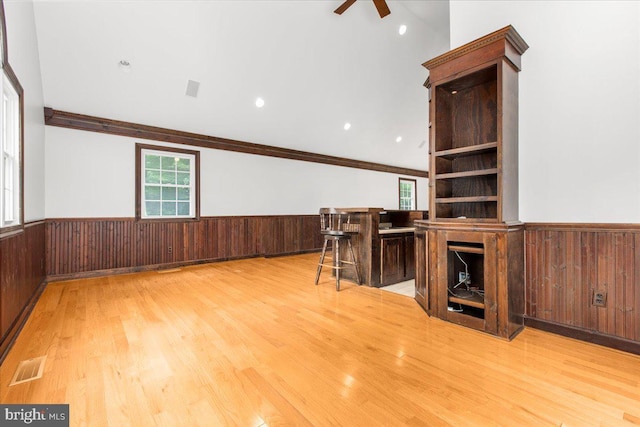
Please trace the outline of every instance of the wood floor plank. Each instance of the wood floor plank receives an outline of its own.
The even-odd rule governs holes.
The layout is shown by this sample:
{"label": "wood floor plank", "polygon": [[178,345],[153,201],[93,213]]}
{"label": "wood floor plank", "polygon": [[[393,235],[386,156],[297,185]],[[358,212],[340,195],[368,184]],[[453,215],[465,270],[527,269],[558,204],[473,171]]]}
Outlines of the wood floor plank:
{"label": "wood floor plank", "polygon": [[[329,425],[362,426],[380,425],[475,426],[479,425],[560,426],[639,425],[640,416],[640,356],[634,355],[527,328],[511,342],[427,316],[412,298],[344,281],[338,293],[330,273],[323,273],[318,287],[313,285],[318,254],[264,259],[260,258],[193,266],[165,273],[149,272],[48,284],[15,344],[0,367],[0,400],[4,403],[70,403],[72,426],[250,426]],[[43,378],[11,387],[7,386],[20,360],[47,355]]]}

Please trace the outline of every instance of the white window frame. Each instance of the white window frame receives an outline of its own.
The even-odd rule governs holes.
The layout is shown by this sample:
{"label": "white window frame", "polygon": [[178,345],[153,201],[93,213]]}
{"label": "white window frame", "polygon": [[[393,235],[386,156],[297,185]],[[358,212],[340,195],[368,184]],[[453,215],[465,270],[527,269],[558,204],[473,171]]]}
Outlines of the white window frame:
{"label": "white window frame", "polygon": [[21,187],[22,181],[22,162],[21,95],[21,88],[15,86],[12,80],[7,73],[8,69],[4,66],[0,83],[0,151],[1,155],[0,168],[0,229],[22,225]]}
{"label": "white window frame", "polygon": [[[138,189],[139,193],[138,201],[139,205],[139,219],[146,220],[168,220],[183,219],[187,220],[198,219],[199,215],[198,202],[198,173],[199,163],[198,152],[160,147],[138,144],[140,153],[138,161],[139,187]],[[180,171],[176,169],[171,170],[157,169],[148,169],[146,166],[146,157],[150,155],[159,156],[162,158],[170,158],[177,162],[182,159],[189,160],[189,185],[177,183],[163,183],[147,182],[147,171],[157,171],[162,177],[162,172],[172,172],[176,173],[176,181],[178,180]],[[169,200],[176,203],[176,207],[175,214],[168,215],[162,214],[162,204],[167,202],[162,200],[163,193],[163,189],[175,188],[177,193],[180,188],[189,188],[189,199],[179,200],[177,194],[175,199]],[[146,188],[149,184],[159,187],[160,199],[147,200]],[[160,213],[156,215],[147,213],[147,202],[160,202]],[[183,203],[189,201],[189,214],[178,214],[178,203]]]}
{"label": "white window frame", "polygon": [[[399,210],[416,210],[416,194],[417,180],[413,179],[405,178],[399,178],[399,185],[398,189],[399,193]],[[411,189],[409,197],[404,194],[402,188],[404,184],[411,184]]]}

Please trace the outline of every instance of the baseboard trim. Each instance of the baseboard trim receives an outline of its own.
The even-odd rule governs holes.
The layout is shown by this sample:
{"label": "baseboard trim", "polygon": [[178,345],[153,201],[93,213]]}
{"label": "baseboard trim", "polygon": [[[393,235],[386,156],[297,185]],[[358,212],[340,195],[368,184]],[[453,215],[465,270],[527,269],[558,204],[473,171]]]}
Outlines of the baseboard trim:
{"label": "baseboard trim", "polygon": [[223,258],[207,259],[169,263],[118,268],[114,269],[96,270],[66,274],[48,275],[47,282],[55,282],[80,279],[102,277],[106,276],[128,274],[150,271],[156,271],[202,264],[220,262],[233,260],[259,257],[259,255],[252,256],[230,257]]}
{"label": "baseboard trim", "polygon": [[570,326],[529,317],[525,316],[524,320],[525,326],[583,341],[631,353],[640,355],[640,342],[633,341],[615,336],[607,335]]}
{"label": "baseboard trim", "polygon": [[47,282],[44,279],[37,288],[20,314],[13,322],[11,326],[7,331],[0,341],[0,365],[2,364],[20,333],[28,318],[43,292],[46,287]]}
{"label": "baseboard trim", "polygon": [[309,249],[293,252],[288,252],[276,253],[260,255],[266,258],[273,258],[285,256],[295,255],[299,255],[311,253],[319,253],[321,252],[321,248],[312,248],[314,249]]}
{"label": "baseboard trim", "polygon": [[319,249],[307,250],[292,252],[273,254],[255,254],[243,256],[196,260],[159,264],[148,265],[100,270],[96,270],[66,274],[49,275],[45,278],[49,283],[62,281],[101,277],[113,275],[129,274],[150,271],[156,271],[202,264],[213,263],[228,261],[263,257],[268,258],[302,254],[321,251]]}

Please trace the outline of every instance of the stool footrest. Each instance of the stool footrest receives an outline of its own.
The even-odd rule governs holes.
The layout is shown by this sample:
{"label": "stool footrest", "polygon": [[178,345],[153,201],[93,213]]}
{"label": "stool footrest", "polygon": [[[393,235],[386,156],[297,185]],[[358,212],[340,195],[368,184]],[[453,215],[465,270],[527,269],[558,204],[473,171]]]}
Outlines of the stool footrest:
{"label": "stool footrest", "polygon": [[[351,239],[346,236],[342,238],[335,235],[325,235],[323,247],[317,271],[315,283],[317,286],[323,266],[326,266],[335,271],[336,283],[336,290],[340,291],[340,270],[347,268],[342,266],[345,264],[352,266],[355,271],[358,286],[361,283],[358,268],[358,263],[355,256],[351,242]],[[346,241],[348,248],[351,260],[342,260],[340,256],[340,241]],[[331,264],[325,262],[325,257],[329,240],[332,241],[332,252],[334,252],[334,256],[331,260]]]}

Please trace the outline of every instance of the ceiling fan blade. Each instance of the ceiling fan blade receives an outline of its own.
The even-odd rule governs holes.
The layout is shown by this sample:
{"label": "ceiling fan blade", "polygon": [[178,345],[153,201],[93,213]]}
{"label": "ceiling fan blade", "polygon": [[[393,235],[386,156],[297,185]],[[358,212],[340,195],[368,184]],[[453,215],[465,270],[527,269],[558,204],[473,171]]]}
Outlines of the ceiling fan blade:
{"label": "ceiling fan blade", "polygon": [[385,0],[373,0],[373,1],[380,16],[382,18],[390,14],[390,10]]}
{"label": "ceiling fan blade", "polygon": [[343,4],[338,7],[334,12],[335,13],[340,15],[350,7],[356,0],[346,0]]}

